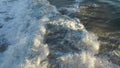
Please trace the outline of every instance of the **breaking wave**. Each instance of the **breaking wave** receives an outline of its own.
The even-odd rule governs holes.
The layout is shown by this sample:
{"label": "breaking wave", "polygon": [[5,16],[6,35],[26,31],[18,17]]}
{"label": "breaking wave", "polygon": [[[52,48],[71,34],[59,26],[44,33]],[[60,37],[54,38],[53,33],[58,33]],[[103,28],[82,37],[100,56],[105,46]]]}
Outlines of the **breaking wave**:
{"label": "breaking wave", "polygon": [[[0,0],[0,68],[120,68],[117,65],[113,64],[106,59],[108,58],[101,58],[97,56],[96,56],[99,51],[99,41],[97,41],[97,37],[93,34],[88,32],[80,22],[77,18],[72,19],[65,15],[63,15],[59,12],[58,11],[55,6],[51,5],[47,0]],[[77,0],[75,0],[79,2],[81,1]]]}

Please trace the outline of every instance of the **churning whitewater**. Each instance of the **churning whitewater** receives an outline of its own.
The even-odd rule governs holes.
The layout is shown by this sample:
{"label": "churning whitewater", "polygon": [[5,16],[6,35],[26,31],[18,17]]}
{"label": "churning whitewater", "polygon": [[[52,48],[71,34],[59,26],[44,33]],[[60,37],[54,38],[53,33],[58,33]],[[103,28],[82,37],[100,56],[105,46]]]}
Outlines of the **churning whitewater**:
{"label": "churning whitewater", "polygon": [[[69,17],[58,12],[56,8],[50,4],[47,0],[0,0],[0,68],[120,68],[120,67],[108,61],[107,58],[101,58],[96,56],[99,50],[99,42],[97,41],[97,37],[94,34],[87,32],[83,25],[82,25],[78,19],[72,19]],[[79,2],[81,1],[79,0],[75,0]]]}

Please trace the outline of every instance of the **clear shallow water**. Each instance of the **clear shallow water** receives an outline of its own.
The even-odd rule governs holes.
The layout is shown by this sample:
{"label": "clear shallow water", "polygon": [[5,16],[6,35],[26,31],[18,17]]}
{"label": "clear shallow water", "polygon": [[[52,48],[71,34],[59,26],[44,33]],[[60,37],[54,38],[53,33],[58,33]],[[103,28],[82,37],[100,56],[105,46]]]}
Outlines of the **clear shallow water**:
{"label": "clear shallow water", "polygon": [[[81,68],[79,67],[86,68],[120,68],[119,65],[120,64],[109,62],[109,57],[105,55],[98,55],[100,50],[99,51],[100,44],[96,35],[87,31],[84,27],[84,22],[82,21],[80,22],[76,15],[76,13],[80,13],[81,15],[81,10],[79,6],[83,3],[84,6],[84,3],[79,0],[75,1],[72,0],[68,2],[68,0],[61,1],[59,0],[50,1],[50,5],[47,0],[23,0],[25,1],[17,0],[1,0],[0,3],[0,31],[0,68]],[[116,51],[114,51],[117,56],[119,56],[119,53],[117,49]],[[59,5],[57,3],[57,6],[52,6],[51,3],[55,5],[58,1]],[[110,54],[115,54],[111,52],[110,52]],[[101,52],[102,54],[105,52]],[[82,20],[82,19],[83,18],[79,19]]]}

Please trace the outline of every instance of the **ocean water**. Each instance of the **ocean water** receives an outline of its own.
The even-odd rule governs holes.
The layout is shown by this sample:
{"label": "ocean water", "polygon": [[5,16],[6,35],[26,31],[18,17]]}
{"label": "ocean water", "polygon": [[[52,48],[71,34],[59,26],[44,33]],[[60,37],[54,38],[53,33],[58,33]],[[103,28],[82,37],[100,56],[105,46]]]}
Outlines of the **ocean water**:
{"label": "ocean water", "polygon": [[[106,13],[108,10],[109,12],[109,7],[115,5],[110,2],[106,0],[105,2],[103,1],[99,2],[99,1],[75,0],[0,0],[0,68],[120,68],[119,59],[120,61],[119,42],[119,17],[115,18],[110,17],[110,21],[109,18],[104,18],[108,21],[104,20],[105,24],[104,23],[98,24],[98,20],[99,20],[97,17],[105,17],[101,15],[101,16],[96,13],[96,18],[92,22],[90,16],[94,16],[95,15],[90,13],[94,11],[92,11],[88,13],[88,8],[90,11],[90,8],[94,9],[99,10],[98,12],[102,11],[104,9]],[[114,45],[112,49],[111,47],[112,46],[107,46],[109,43]],[[110,33],[109,38],[108,37],[105,32]],[[117,27],[112,29],[111,25]],[[119,6],[118,5],[117,7],[112,8],[110,9],[119,8]],[[118,14],[117,13],[118,17],[119,12],[120,11],[116,10]],[[102,45],[103,43],[107,45],[104,46]],[[113,36],[115,40],[111,39]],[[102,30],[106,27],[105,31]],[[108,17],[110,16],[108,15],[104,15]],[[108,22],[109,26],[106,26]],[[103,8],[102,8],[98,6],[102,6]],[[97,28],[95,27],[99,27],[99,29]],[[98,29],[97,31],[94,29]],[[111,48],[112,50],[108,50]],[[112,23],[115,22],[116,24]],[[99,8],[101,9],[96,9]],[[90,23],[92,24],[87,24]],[[96,26],[99,25],[101,26]]]}

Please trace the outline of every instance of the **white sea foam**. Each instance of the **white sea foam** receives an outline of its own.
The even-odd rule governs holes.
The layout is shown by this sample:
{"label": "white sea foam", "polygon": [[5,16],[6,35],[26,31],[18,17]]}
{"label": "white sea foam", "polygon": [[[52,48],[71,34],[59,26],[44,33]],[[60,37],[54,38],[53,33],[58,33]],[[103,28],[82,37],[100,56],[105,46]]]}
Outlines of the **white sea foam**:
{"label": "white sea foam", "polygon": [[[120,68],[110,63],[105,60],[94,56],[98,51],[99,49],[99,43],[95,35],[90,33],[86,31],[83,25],[78,21],[74,19],[69,18],[68,16],[64,16],[59,13],[54,6],[50,5],[48,1],[46,0],[0,0],[0,24],[4,25],[2,26],[4,27],[0,28],[0,36],[4,37],[9,44],[8,45],[8,47],[6,51],[2,53],[0,53],[0,68],[51,68],[52,65],[57,67],[58,68],[81,68],[79,67],[86,68],[99,68],[101,67],[106,68]],[[47,24],[59,26],[61,27],[57,27],[49,33],[54,33],[54,30],[59,30],[62,28],[63,28],[69,31],[68,32],[63,40],[65,39],[74,43],[73,46],[80,50],[77,51],[79,52],[74,51],[74,53],[70,52],[65,53],[60,51],[56,52],[54,53],[58,55],[60,54],[60,56],[56,56],[56,58],[49,58],[49,55],[52,53],[50,49],[53,45],[51,47],[49,43],[45,43],[45,41],[44,41],[46,33],[49,29],[45,28]],[[57,63],[48,62],[51,60]],[[97,66],[101,66],[99,67],[95,67]],[[50,27],[53,28],[55,27]],[[67,45],[62,45],[65,46]],[[98,64],[95,63],[97,62]],[[74,39],[75,37],[75,41]]]}

